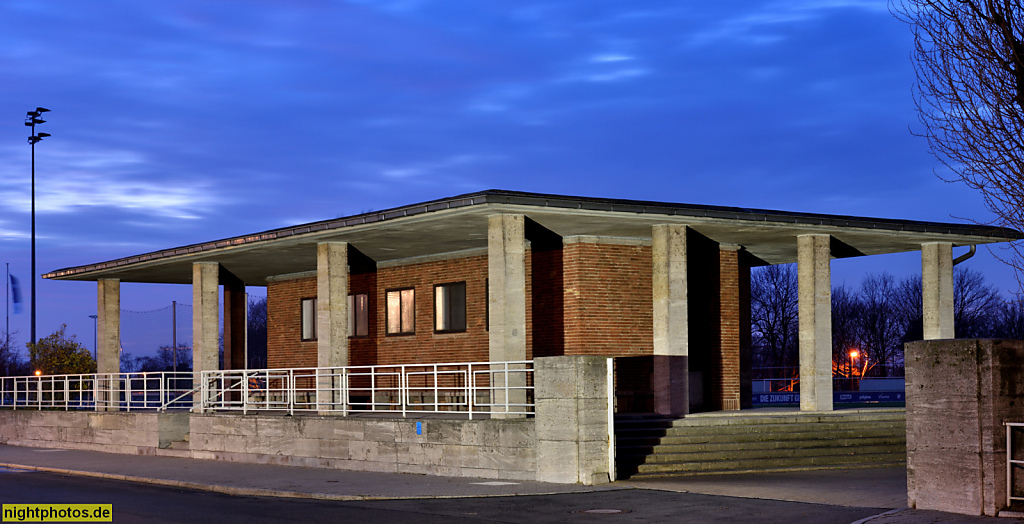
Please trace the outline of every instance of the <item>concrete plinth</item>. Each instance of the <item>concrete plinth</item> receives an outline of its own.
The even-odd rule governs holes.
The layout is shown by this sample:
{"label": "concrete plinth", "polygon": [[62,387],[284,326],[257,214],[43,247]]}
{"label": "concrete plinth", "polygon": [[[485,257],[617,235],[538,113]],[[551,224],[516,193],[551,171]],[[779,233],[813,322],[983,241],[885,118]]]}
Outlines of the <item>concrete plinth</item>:
{"label": "concrete plinth", "polygon": [[535,361],[536,427],[537,449],[537,480],[546,482],[595,484],[606,483],[613,479],[609,417],[610,401],[608,394],[609,358],[594,356],[538,357]]}
{"label": "concrete plinth", "polygon": [[1024,342],[1000,340],[934,340],[906,344],[907,469],[908,504],[911,508],[937,510],[972,515],[997,515],[1006,503],[1006,447],[1004,421],[1024,421],[1020,408],[1024,403]]}
{"label": "concrete plinth", "polygon": [[800,396],[800,410],[805,411],[829,411],[833,410],[832,373],[831,294],[830,273],[831,235],[811,234],[798,236],[799,330]]}

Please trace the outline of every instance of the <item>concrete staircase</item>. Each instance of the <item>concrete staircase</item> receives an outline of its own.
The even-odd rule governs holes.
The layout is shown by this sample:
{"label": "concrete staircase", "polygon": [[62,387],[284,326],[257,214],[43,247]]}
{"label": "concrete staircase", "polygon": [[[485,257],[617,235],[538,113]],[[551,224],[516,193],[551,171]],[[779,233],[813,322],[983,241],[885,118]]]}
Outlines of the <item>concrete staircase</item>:
{"label": "concrete staircase", "polygon": [[902,465],[906,462],[905,409],[862,409],[823,413],[776,412],[752,414],[736,412],[691,415],[681,419],[666,418],[653,415],[618,415],[615,422],[617,477],[621,479],[665,476],[889,466]]}

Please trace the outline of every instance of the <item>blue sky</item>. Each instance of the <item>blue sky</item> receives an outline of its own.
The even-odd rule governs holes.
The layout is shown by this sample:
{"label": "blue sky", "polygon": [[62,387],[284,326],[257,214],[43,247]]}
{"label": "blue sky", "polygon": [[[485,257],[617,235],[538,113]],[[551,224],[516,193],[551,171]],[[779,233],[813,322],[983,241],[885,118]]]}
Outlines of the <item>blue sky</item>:
{"label": "blue sky", "polygon": [[[731,1],[727,2],[471,0],[114,1],[32,0],[0,3],[0,182],[0,255],[29,292],[29,130],[21,124],[26,111],[40,105],[52,109],[38,130],[54,135],[37,146],[38,265],[41,272],[191,243],[490,188],[939,221],[988,221],[981,199],[963,185],[942,183],[924,140],[914,137],[912,42],[908,28],[889,14],[885,0]],[[39,282],[39,337],[65,323],[84,341],[91,341],[96,287],[93,283]],[[834,263],[834,282],[856,285],[865,271],[887,270],[901,277],[919,271],[919,254]],[[122,307],[141,311],[192,299],[188,286],[123,285]],[[1005,291],[1017,287],[1012,274],[984,249],[969,263]],[[10,318],[20,340],[28,340],[28,312]]]}

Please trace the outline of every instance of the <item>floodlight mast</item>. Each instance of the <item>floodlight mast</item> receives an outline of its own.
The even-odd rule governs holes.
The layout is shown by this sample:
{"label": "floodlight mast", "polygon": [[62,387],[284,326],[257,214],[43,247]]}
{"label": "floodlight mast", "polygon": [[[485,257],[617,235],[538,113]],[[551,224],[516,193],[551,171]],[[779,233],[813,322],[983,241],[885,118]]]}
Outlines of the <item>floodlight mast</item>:
{"label": "floodlight mast", "polygon": [[41,114],[51,110],[41,107],[36,107],[35,111],[28,111],[25,121],[25,126],[30,126],[32,132],[28,140],[31,146],[31,309],[30,320],[31,326],[30,331],[31,345],[35,345],[37,340],[36,333],[36,234],[35,203],[35,155],[34,150],[35,144],[51,134],[41,132],[37,134],[35,130],[35,125],[47,122],[40,118]]}

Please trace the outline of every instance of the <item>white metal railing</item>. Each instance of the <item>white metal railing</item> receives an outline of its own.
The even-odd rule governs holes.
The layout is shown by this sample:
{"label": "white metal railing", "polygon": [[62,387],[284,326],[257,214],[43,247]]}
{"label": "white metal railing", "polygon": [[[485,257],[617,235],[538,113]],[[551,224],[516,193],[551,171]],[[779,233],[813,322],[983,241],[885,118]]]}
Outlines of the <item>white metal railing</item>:
{"label": "white metal railing", "polygon": [[1006,491],[1007,495],[1006,504],[1008,507],[1012,505],[1012,500],[1024,500],[1024,496],[1013,496],[1013,470],[1014,466],[1020,466],[1024,465],[1024,459],[1013,459],[1013,428],[1024,428],[1024,422],[1004,422],[1006,429]]}
{"label": "white metal railing", "polygon": [[173,399],[192,387],[192,372],[136,372],[132,373],[55,375],[11,377],[0,377],[0,408],[25,409],[90,410],[122,410],[155,409],[163,407],[191,408],[191,401],[174,403]]}
{"label": "white metal railing", "polygon": [[399,413],[405,418],[410,412],[464,414],[472,419],[474,415],[533,414],[533,361],[513,361],[508,362],[446,363],[249,370],[222,370],[202,372],[199,411],[270,411],[336,413]]}
{"label": "white metal railing", "polygon": [[276,369],[202,371],[198,385],[194,384],[192,372],[170,372],[0,377],[0,408],[25,409],[95,410],[188,409],[195,411],[270,411],[334,413],[399,413],[404,417],[411,413],[436,413],[463,414],[472,419],[475,415],[534,414],[533,361],[447,363]]}

